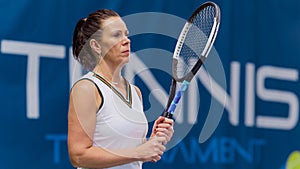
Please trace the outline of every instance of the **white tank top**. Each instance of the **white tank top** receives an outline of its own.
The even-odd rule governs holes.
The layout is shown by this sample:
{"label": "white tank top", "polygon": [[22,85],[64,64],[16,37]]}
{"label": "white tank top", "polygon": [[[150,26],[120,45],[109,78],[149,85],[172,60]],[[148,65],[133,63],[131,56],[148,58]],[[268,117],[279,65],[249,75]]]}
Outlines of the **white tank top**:
{"label": "white tank top", "polygon": [[[96,126],[94,134],[94,146],[100,147],[108,149],[124,149],[136,147],[142,144],[148,130],[148,123],[143,110],[142,102],[139,97],[136,90],[133,85],[129,84],[126,80],[127,86],[127,98],[123,97],[123,95],[107,81],[102,77],[92,72],[89,72],[81,78],[84,79],[88,79],[94,82],[97,86],[102,96],[102,104],[99,109],[96,116]],[[110,169],[142,169],[142,162],[135,162],[127,164],[121,166],[111,167]]]}

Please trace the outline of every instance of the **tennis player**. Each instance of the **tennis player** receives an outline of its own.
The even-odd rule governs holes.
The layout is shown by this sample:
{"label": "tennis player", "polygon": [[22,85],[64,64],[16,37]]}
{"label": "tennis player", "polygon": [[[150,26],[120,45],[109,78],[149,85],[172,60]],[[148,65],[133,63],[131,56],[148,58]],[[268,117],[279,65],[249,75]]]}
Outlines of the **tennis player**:
{"label": "tennis player", "polygon": [[123,169],[142,169],[142,163],[150,161],[155,162],[159,161],[165,150],[165,146],[170,140],[174,133],[173,126],[174,121],[161,116],[155,121],[150,138],[146,139],[148,128],[148,123],[143,111],[142,96],[139,88],[128,82],[121,74],[122,69],[125,64],[129,62],[130,48],[130,41],[128,37],[128,31],[125,23],[117,13],[111,10],[103,9],[90,14],[87,18],[80,19],[76,25],[73,37],[73,52],[74,58],[89,72],[74,84],[71,90],[70,95],[68,118],[68,149],[72,166],[79,168],[100,168]]}

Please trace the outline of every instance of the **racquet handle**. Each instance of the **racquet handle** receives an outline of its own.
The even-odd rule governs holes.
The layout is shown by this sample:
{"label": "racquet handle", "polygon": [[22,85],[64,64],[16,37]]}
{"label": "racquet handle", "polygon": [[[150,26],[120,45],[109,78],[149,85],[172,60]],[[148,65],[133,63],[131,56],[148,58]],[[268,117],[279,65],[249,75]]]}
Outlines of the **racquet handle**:
{"label": "racquet handle", "polygon": [[164,116],[168,118],[172,118],[173,115],[178,103],[179,103],[180,100],[182,95],[187,88],[188,88],[189,84],[189,82],[187,81],[183,81],[182,85],[181,86],[178,91],[177,91],[175,96],[171,103],[170,107],[168,108],[167,112],[164,113]]}
{"label": "racquet handle", "polygon": [[173,119],[173,114],[170,113],[166,111],[166,113],[165,111],[163,116],[169,119]]}

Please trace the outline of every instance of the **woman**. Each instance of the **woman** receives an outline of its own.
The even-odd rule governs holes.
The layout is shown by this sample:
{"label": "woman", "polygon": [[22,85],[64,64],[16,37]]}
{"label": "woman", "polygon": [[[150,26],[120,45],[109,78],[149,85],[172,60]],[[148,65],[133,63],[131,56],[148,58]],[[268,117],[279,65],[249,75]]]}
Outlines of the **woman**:
{"label": "woman", "polygon": [[79,61],[89,72],[80,79],[73,87],[70,93],[70,98],[68,118],[68,148],[71,162],[73,166],[81,168],[108,168],[137,169],[142,168],[142,162],[146,162],[150,161],[155,162],[161,159],[162,154],[165,150],[165,145],[171,138],[173,134],[173,120],[162,117],[160,117],[155,121],[150,138],[146,141],[146,136],[148,128],[148,123],[143,112],[141,91],[136,86],[129,84],[127,80],[121,76],[121,71],[124,65],[129,62],[130,48],[130,42],[127,27],[119,15],[115,12],[110,10],[104,9],[92,13],[86,18],[79,20],[76,26],[73,37],[73,52],[75,59]]}

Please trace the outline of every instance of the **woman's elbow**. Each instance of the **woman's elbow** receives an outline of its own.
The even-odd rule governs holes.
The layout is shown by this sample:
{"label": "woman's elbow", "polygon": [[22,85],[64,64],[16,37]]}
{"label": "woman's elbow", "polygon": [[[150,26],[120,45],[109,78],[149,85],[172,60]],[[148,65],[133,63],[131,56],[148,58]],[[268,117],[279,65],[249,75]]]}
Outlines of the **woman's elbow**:
{"label": "woman's elbow", "polygon": [[83,159],[83,154],[78,152],[69,151],[69,155],[70,163],[73,165],[71,166],[77,167],[81,167],[84,160]]}

